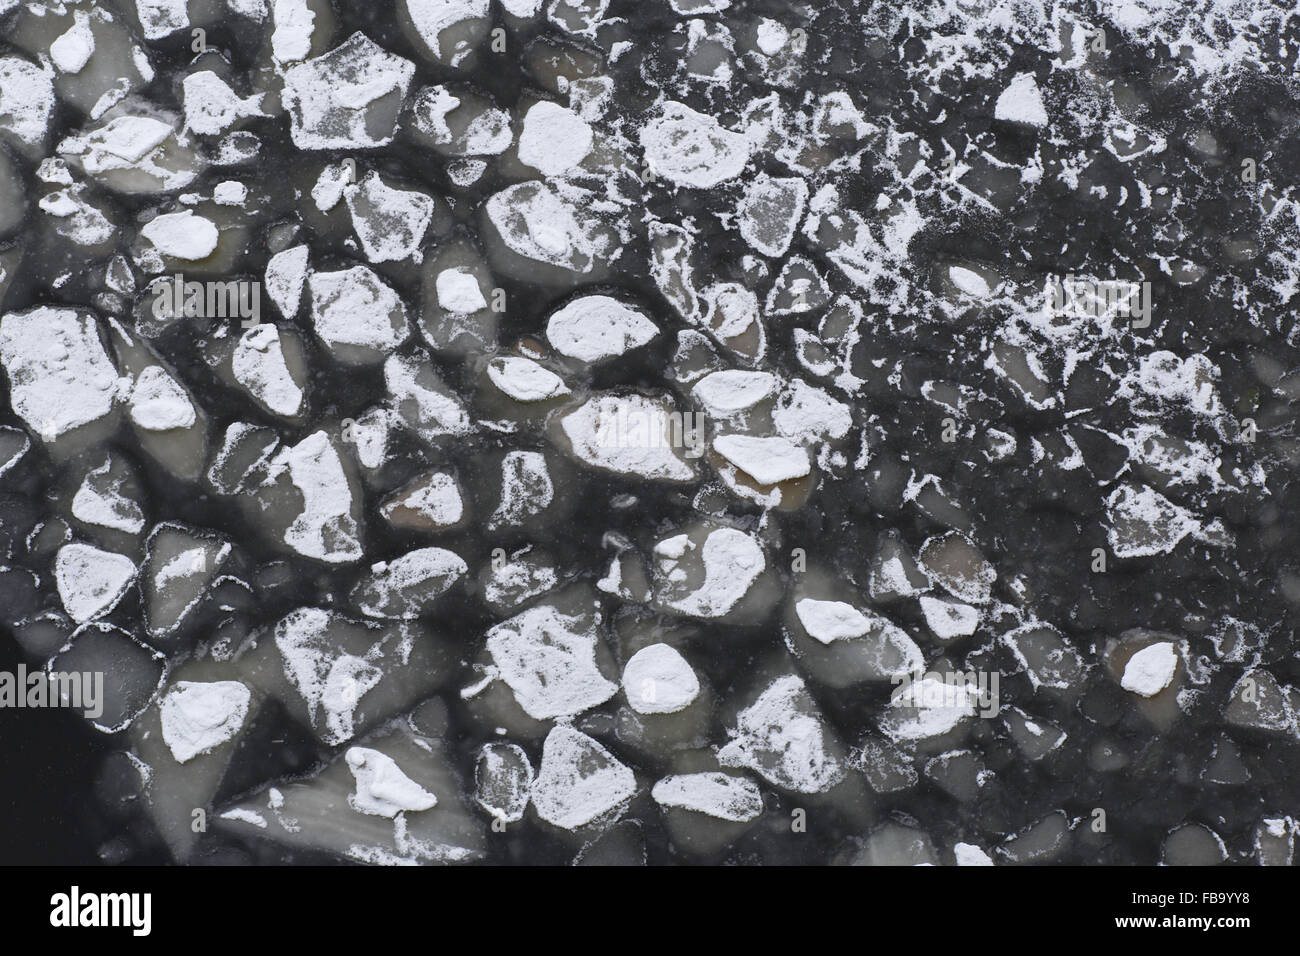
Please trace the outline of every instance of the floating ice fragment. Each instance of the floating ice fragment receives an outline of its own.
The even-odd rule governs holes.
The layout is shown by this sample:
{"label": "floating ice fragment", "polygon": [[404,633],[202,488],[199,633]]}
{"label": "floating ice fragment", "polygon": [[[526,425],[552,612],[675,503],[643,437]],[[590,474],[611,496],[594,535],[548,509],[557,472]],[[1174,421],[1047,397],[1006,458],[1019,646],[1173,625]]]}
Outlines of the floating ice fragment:
{"label": "floating ice fragment", "polygon": [[248,713],[251,695],[247,686],[237,681],[197,682],[179,680],[163,698],[159,707],[163,737],[177,762],[183,764],[233,738],[240,730]]}

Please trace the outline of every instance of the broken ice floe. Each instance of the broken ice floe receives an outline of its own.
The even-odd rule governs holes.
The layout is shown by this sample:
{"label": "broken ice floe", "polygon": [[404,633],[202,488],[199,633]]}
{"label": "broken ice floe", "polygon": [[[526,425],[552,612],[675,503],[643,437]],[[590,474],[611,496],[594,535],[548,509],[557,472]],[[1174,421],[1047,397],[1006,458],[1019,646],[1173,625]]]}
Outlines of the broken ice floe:
{"label": "broken ice floe", "polygon": [[[1060,761],[1079,755],[1107,788],[1117,770],[1158,785],[1169,746],[1211,787],[1250,787],[1273,773],[1254,745],[1300,740],[1300,698],[1281,643],[1300,585],[1285,561],[1290,405],[1297,396],[1285,316],[1296,291],[1294,207],[1283,189],[1286,156],[1211,118],[1180,134],[1150,112],[1149,77],[1097,83],[1096,11],[979,26],[969,11],[890,10],[855,31],[719,0],[671,0],[664,22],[596,0],[403,0],[390,30],[321,1],[0,3],[0,353],[11,417],[0,426],[0,619],[42,666],[105,671],[104,711],[93,723],[132,752],[121,768],[174,860],[192,859],[229,839],[257,854],[323,853],[369,863],[464,862],[531,851],[539,834],[581,863],[805,858],[958,865],[1074,859],[1097,843],[1061,806]],[[1277,18],[1218,32],[1173,8],[1136,20],[1099,15],[1168,72],[1183,112],[1240,119],[1235,82],[1294,83],[1257,36]],[[1179,817],[1150,824],[1164,863],[1290,859],[1294,825],[1276,808],[1210,830]],[[793,794],[840,817],[793,846],[767,812]],[[210,313],[212,284],[265,294],[277,315]],[[1043,794],[1012,810],[998,796],[1018,764],[1040,769]],[[1206,228],[1202,181],[1228,171],[1241,194]],[[837,78],[865,71],[907,94],[889,110]],[[884,821],[865,789],[906,802],[910,821]],[[986,814],[979,833],[949,827],[953,801]],[[1008,699],[996,713],[978,679],[1002,675]],[[191,829],[195,809],[212,814],[213,836]],[[920,43],[881,54],[901,29]],[[930,49],[954,28],[972,42]],[[1181,744],[1210,724],[1206,747]]]}

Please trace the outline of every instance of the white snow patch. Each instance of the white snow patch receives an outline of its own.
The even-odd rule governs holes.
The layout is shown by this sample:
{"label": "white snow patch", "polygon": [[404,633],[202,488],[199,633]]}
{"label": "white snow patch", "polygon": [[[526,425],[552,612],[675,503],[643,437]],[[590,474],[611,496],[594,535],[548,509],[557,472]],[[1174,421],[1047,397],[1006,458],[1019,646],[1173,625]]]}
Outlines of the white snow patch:
{"label": "white snow patch", "polygon": [[1041,93],[1032,73],[1022,73],[1016,75],[997,99],[994,113],[995,119],[1019,123],[1041,128],[1047,125],[1048,119]]}
{"label": "white snow patch", "polygon": [[667,644],[659,643],[643,648],[629,659],[622,676],[622,685],[629,703],[633,710],[643,714],[661,714],[679,712],[693,702],[700,692],[700,684],[693,670],[680,653]]}
{"label": "white snow patch", "polygon": [[179,681],[162,699],[159,710],[163,738],[177,762],[183,764],[233,739],[242,727],[249,711],[251,697],[250,688],[238,681],[197,682]]}
{"label": "white snow patch", "polygon": [[547,339],[561,354],[587,362],[595,362],[623,354],[650,341],[658,332],[657,326],[642,313],[609,296],[603,295],[588,295],[572,301],[552,315],[547,324]]}
{"label": "white snow patch", "polygon": [[1178,662],[1178,657],[1171,642],[1157,642],[1137,651],[1127,662],[1122,676],[1121,685],[1124,689],[1144,697],[1152,697],[1167,687],[1173,678]]}
{"label": "white snow patch", "polygon": [[437,798],[406,775],[391,757],[375,749],[353,746],[346,751],[345,760],[355,780],[356,790],[347,798],[350,807],[360,813],[392,818],[405,811],[417,812],[433,808],[437,803]]}

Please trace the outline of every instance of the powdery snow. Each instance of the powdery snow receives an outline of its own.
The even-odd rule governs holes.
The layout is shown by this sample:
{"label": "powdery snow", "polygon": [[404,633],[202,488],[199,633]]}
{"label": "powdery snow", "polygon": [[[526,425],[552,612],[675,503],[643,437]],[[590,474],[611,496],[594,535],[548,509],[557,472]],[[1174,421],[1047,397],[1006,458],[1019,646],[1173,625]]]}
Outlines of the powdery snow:
{"label": "powdery snow", "polygon": [[1167,687],[1173,678],[1179,660],[1172,642],[1157,642],[1137,651],[1126,663],[1121,682],[1124,689],[1145,697],[1152,697]]}
{"label": "powdery snow", "polygon": [[184,764],[234,738],[245,722],[251,702],[251,692],[247,686],[237,681],[200,682],[180,681],[162,698],[159,709],[163,739],[178,763]]}

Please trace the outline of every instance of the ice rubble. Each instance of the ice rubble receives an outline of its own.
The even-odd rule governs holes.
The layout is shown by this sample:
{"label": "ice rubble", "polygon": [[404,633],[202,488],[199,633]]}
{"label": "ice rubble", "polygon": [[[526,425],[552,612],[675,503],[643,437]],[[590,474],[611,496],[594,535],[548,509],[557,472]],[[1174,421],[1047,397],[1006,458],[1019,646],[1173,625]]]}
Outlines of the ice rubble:
{"label": "ice rubble", "polygon": [[[1043,278],[1068,257],[1037,262],[1021,234],[1054,231],[1027,201],[1050,187],[1111,204],[1091,153],[1065,150],[1095,124],[1125,210],[1158,208],[1189,236],[1182,169],[1223,155],[1208,129],[1182,144],[1144,112],[1141,86],[1105,84],[1065,21],[1013,18],[976,32],[968,10],[891,10],[863,28],[876,42],[907,20],[925,55],[875,65],[930,93],[923,122],[830,83],[809,22],[754,14],[721,0],[673,0],[662,37],[600,3],[403,0],[397,21],[409,59],[346,13],[309,0],[227,4],[261,48],[251,69],[212,54],[169,64],[168,39],[217,15],[200,5],[141,0],[127,13],[75,4],[5,5],[0,102],[0,353],[14,422],[0,426],[0,484],[18,519],[2,521],[4,623],[48,665],[102,664],[121,678],[97,727],[128,734],[151,816],[177,860],[202,843],[185,822],[194,806],[214,810],[222,832],[372,863],[472,861],[489,854],[487,828],[546,826],[584,860],[627,854],[619,818],[663,822],[675,853],[708,860],[742,842],[768,852],[775,840],[756,826],[771,790],[825,800],[849,819],[856,861],[991,863],[1054,859],[1081,840],[1053,805],[947,851],[915,827],[876,822],[853,787],[905,794],[922,779],[963,803],[990,791],[989,739],[1048,769],[1080,736],[1061,699],[1093,721],[1104,686],[1149,733],[1211,705],[1229,730],[1300,739],[1300,704],[1263,636],[1246,651],[1194,614],[1184,635],[1121,630],[1088,645],[1114,589],[1098,570],[1071,604],[1049,572],[1097,549],[1126,575],[1195,574],[1192,563],[1236,561],[1242,497],[1276,494],[1262,460],[1291,461],[1281,426],[1295,385],[1259,358],[1257,409],[1222,349],[1166,326],[1148,343],[1111,315],[1057,315],[1042,307]],[[1167,6],[1137,15],[1104,3],[1098,13],[1140,43],[1144,28],[1184,50],[1169,69],[1212,88],[1246,65],[1275,67],[1253,38],[1229,45]],[[261,282],[277,321],[151,315],[145,290],[170,272]],[[1231,292],[1256,324],[1294,293],[1294,204],[1270,186],[1244,205],[1277,239],[1257,296]],[[262,718],[305,729],[316,764],[272,762],[255,782],[242,747]],[[1020,696],[988,733],[970,731],[984,703],[975,684],[935,680],[996,666]],[[1153,237],[1157,263],[1119,262],[1173,290],[1227,288]],[[1163,840],[1165,862],[1221,859],[1218,834],[1176,823]],[[759,651],[745,701],[704,649]],[[931,667],[899,700],[847,704],[846,687],[871,689]],[[475,74],[508,61],[528,80],[515,102]],[[961,230],[978,218],[1019,254],[993,257]],[[1023,533],[1026,502],[1070,517]],[[1278,821],[1263,821],[1259,857],[1279,855]],[[45,468],[58,479],[47,502],[27,494]],[[1008,524],[972,478],[988,470]],[[1207,674],[1232,674],[1231,695],[1214,699]],[[1244,408],[1263,439],[1249,454]],[[455,644],[441,630],[477,621]],[[1099,742],[1086,759],[1122,760]],[[959,440],[934,437],[948,415]],[[1090,544],[1067,560],[1062,541]]]}

